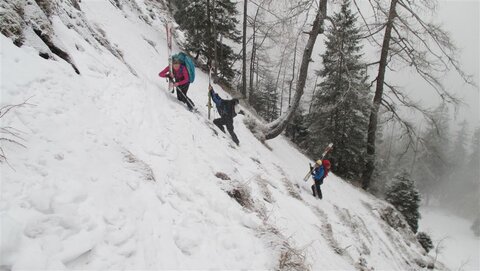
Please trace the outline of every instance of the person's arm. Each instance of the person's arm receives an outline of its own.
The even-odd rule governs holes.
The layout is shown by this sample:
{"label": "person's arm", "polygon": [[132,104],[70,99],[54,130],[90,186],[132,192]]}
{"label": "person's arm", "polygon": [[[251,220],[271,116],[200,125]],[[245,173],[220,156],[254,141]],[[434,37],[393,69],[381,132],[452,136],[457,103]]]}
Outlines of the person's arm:
{"label": "person's arm", "polygon": [[187,67],[183,66],[182,67],[178,68],[182,70],[182,75],[184,79],[182,81],[178,82],[175,83],[175,86],[181,86],[186,84],[189,83],[189,77]]}
{"label": "person's arm", "polygon": [[216,105],[219,105],[221,103],[221,99],[219,95],[218,94],[214,92],[213,88],[210,85],[209,90],[210,88],[210,94],[213,101]]}
{"label": "person's arm", "polygon": [[169,66],[168,66],[158,74],[160,75],[159,76],[163,78],[169,77]]}

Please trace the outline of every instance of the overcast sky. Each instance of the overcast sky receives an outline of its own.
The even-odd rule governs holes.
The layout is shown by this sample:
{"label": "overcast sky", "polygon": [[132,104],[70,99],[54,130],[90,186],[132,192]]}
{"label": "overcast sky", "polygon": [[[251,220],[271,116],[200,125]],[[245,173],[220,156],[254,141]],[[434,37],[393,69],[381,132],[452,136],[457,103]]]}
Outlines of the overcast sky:
{"label": "overcast sky", "polygon": [[[449,31],[456,44],[461,51],[460,60],[466,72],[473,75],[478,86],[480,83],[480,53],[480,3],[476,0],[469,0],[463,1],[459,0],[451,1],[444,0],[439,2],[439,6],[438,19],[444,23],[444,28]],[[467,119],[469,123],[476,126],[480,125],[480,110],[479,112],[480,102],[479,89],[467,86],[458,80],[458,76],[449,76],[446,86],[452,88],[464,98],[468,107],[463,106],[460,115],[459,122],[463,118]]]}

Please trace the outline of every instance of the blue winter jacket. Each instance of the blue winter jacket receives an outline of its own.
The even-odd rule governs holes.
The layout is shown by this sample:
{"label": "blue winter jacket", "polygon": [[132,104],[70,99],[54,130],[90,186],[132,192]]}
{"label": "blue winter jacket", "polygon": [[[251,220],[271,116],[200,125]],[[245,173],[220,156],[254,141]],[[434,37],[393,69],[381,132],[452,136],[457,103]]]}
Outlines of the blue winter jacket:
{"label": "blue winter jacket", "polygon": [[324,167],[322,166],[319,167],[313,170],[312,174],[313,178],[315,181],[319,181],[321,180],[323,181],[325,170],[324,172]]}
{"label": "blue winter jacket", "polygon": [[222,118],[232,119],[237,115],[235,111],[235,103],[231,100],[227,100],[220,98],[220,96],[211,89],[210,91],[211,97],[216,106],[219,113]]}

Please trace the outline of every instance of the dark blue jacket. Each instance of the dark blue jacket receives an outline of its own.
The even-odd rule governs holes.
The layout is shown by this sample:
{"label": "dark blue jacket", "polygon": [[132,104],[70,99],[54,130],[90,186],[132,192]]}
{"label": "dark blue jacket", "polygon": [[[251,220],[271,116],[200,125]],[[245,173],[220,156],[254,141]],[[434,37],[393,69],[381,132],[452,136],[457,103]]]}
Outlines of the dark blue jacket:
{"label": "dark blue jacket", "polygon": [[235,104],[233,100],[225,100],[221,98],[220,97],[217,93],[215,93],[213,89],[210,92],[211,97],[216,106],[219,113],[222,118],[232,119],[237,115],[235,111]]}

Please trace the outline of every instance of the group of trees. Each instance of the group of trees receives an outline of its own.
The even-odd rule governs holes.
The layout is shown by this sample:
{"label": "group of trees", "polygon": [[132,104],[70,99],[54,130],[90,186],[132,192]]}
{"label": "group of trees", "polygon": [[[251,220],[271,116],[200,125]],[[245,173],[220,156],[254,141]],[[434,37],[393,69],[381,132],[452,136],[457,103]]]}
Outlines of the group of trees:
{"label": "group of trees", "polygon": [[[235,86],[247,101],[267,123],[255,126],[267,140],[275,137],[284,132],[312,157],[318,157],[328,143],[333,142],[335,150],[330,156],[336,174],[348,180],[357,181],[364,189],[386,195],[388,181],[393,180],[400,171],[410,173],[405,179],[415,182],[428,203],[431,198],[442,201],[465,194],[463,206],[477,201],[471,198],[479,185],[474,180],[477,172],[462,170],[469,165],[474,169],[478,164],[478,149],[469,154],[465,148],[465,132],[461,130],[453,147],[455,157],[446,155],[452,151],[444,146],[452,146],[445,135],[449,128],[445,109],[459,101],[443,87],[440,78],[443,71],[453,68],[466,83],[473,84],[471,78],[462,71],[456,57],[457,51],[448,34],[438,25],[425,20],[422,11],[434,9],[436,1],[372,0],[362,4],[357,0],[342,0],[331,16],[327,16],[328,0],[279,1],[263,0],[244,0],[243,5],[243,36],[237,29],[236,4],[230,0],[210,0],[188,1],[171,0],[176,20],[186,34],[185,48],[197,58],[203,58],[209,66],[214,63],[216,77],[229,86]],[[386,80],[386,74],[394,71],[397,66],[409,67],[428,83],[443,103],[441,108],[431,111],[410,99],[403,89]],[[413,109],[425,117],[428,128],[423,131],[413,125],[402,113],[403,108]],[[309,71],[315,44],[320,34],[324,34],[326,50],[320,55],[322,64]],[[362,44],[367,41],[379,51],[378,59],[367,63]],[[301,100],[306,87],[313,87],[312,100]],[[239,43],[240,52],[235,53],[231,43]],[[461,179],[465,183],[460,186],[453,185]],[[396,132],[389,135],[387,128]],[[444,190],[455,191],[448,195]],[[241,65],[234,62],[241,59]],[[400,133],[402,140],[396,140]]]}
{"label": "group of trees", "polygon": [[229,40],[235,43],[240,42],[241,37],[240,32],[237,28],[238,21],[236,17],[238,13],[235,2],[231,0],[212,0],[192,1],[172,0],[170,4],[173,11],[175,20],[183,31],[186,33],[185,50],[193,54],[197,61],[201,56],[205,61],[208,67],[214,68],[214,76],[227,85],[235,75],[235,71],[232,66],[236,56],[231,46],[226,43]]}

